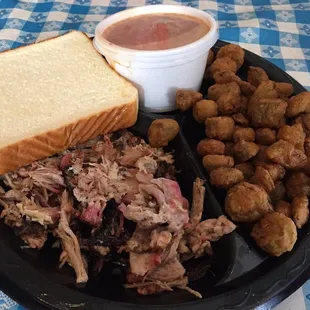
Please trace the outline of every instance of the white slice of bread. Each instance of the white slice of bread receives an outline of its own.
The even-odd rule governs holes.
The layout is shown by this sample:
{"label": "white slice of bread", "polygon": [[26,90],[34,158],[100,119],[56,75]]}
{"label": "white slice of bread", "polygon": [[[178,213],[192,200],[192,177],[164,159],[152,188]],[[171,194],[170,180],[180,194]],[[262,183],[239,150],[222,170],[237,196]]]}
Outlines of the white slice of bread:
{"label": "white slice of bread", "polygon": [[97,136],[103,134],[132,126],[136,122],[138,109],[138,93],[136,88],[115,72],[94,48],[90,39],[81,32],[73,31],[62,36],[54,38],[35,44],[0,53],[0,175],[30,163],[35,160],[49,156]]}

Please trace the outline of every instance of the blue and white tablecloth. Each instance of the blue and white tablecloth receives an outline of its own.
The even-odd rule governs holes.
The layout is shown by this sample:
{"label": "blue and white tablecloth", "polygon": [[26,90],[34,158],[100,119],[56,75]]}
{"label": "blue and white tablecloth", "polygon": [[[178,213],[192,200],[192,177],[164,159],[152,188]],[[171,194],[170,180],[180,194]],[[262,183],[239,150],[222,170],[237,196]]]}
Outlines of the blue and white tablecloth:
{"label": "blue and white tablecloth", "polygon": [[[60,1],[40,0],[18,1],[14,0],[0,0],[0,51],[18,47],[27,44],[53,37],[72,29],[78,29],[92,36],[98,22],[106,16],[131,7],[155,4],[180,4],[195,7],[207,11],[218,20],[220,39],[238,43],[243,47],[269,60],[287,72],[303,85],[310,90],[310,5],[309,0],[185,0],[174,1],[170,0],[67,0]],[[285,303],[279,306],[279,309],[288,310],[294,306],[294,310],[310,309],[310,283],[307,284]],[[23,309],[0,291],[0,310]]]}

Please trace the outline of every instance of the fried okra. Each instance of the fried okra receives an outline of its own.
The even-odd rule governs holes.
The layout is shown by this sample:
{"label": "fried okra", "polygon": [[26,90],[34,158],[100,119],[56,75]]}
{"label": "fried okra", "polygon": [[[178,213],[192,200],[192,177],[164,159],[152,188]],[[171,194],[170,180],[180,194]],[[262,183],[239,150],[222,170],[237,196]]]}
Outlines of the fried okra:
{"label": "fried okra", "polygon": [[194,106],[196,102],[200,101],[202,98],[202,94],[198,92],[192,90],[178,89],[176,93],[176,107],[182,111],[186,111],[190,109]]}
{"label": "fried okra", "polygon": [[307,137],[305,140],[304,147],[305,153],[308,158],[310,157],[310,137]]}
{"label": "fried okra", "polygon": [[236,143],[242,140],[246,141],[251,142],[255,141],[255,132],[252,128],[248,127],[249,128],[238,127],[236,126],[234,131],[233,138],[234,142]]}
{"label": "fried okra", "polygon": [[225,71],[221,72],[216,72],[214,75],[214,79],[216,84],[224,84],[232,82],[236,82],[240,88],[242,94],[248,97],[252,96],[256,90],[256,87],[249,83],[245,81],[242,81],[238,76],[237,77],[233,71]]}
{"label": "fried okra", "polygon": [[270,174],[266,169],[261,166],[257,166],[254,174],[250,181],[255,184],[259,185],[260,186],[268,193],[270,193],[274,191],[275,189],[275,185],[273,180]]}
{"label": "fried okra", "polygon": [[232,117],[235,122],[235,124],[246,127],[249,125],[249,121],[248,120],[244,115],[245,114],[239,113],[235,113],[237,114],[233,114]]}
{"label": "fried okra", "polygon": [[295,124],[301,124],[305,133],[307,137],[309,136],[310,138],[310,114],[303,114],[299,116],[292,122],[293,126]]}
{"label": "fried okra", "polygon": [[244,163],[238,164],[234,167],[237,169],[241,171],[242,172],[245,179],[249,179],[253,176],[255,172],[255,167],[249,162]]}
{"label": "fried okra", "polygon": [[[307,164],[301,169],[300,170],[306,174],[308,176],[310,176],[310,157],[307,157]],[[306,150],[305,153],[306,155]]]}
{"label": "fried okra", "polygon": [[275,183],[275,187],[274,191],[272,191],[269,195],[271,202],[274,204],[279,201],[284,199],[285,198],[286,190],[284,185],[282,181],[276,181]]}
{"label": "fried okra", "polygon": [[205,126],[206,124],[206,136],[210,138],[214,138],[220,140],[232,140],[235,126],[235,124],[234,120],[230,117],[225,116],[221,116],[219,117],[214,117],[206,119]]}
{"label": "fried okra", "polygon": [[272,207],[269,202],[269,198],[267,192],[260,186],[243,181],[230,189],[229,190],[225,202],[225,209],[227,213],[234,221],[241,222],[254,222],[260,219],[263,215],[267,213],[272,212]]}
{"label": "fried okra", "polygon": [[225,144],[222,142],[218,140],[213,139],[209,139],[205,138],[198,143],[197,147],[197,151],[199,155],[203,157],[207,155],[223,155],[225,151]]}
{"label": "fried okra", "polygon": [[286,176],[285,186],[288,197],[293,198],[300,196],[310,196],[310,178],[303,172],[292,172],[287,178]]}
{"label": "fried okra", "polygon": [[301,114],[306,113],[310,113],[310,92],[304,92],[294,96],[288,100],[288,105],[286,113],[286,116],[290,118],[295,117]]}
{"label": "fried okra", "polygon": [[218,108],[216,102],[215,102],[212,100],[200,100],[194,105],[193,110],[193,116],[197,122],[204,122],[207,118],[212,117],[216,117],[218,114]]}
{"label": "fried okra", "polygon": [[286,112],[287,104],[284,100],[278,99],[261,99],[253,105],[249,111],[249,117],[254,128],[255,127],[278,128],[281,126]]}
{"label": "fried okra", "polygon": [[219,58],[214,61],[209,68],[208,72],[209,76],[213,78],[215,73],[220,72],[227,71],[231,71],[235,73],[236,73],[238,69],[237,66],[236,62],[231,59],[232,58],[226,57],[221,57],[223,58]]}
{"label": "fried okra", "polygon": [[240,107],[240,113],[241,113],[245,115],[247,115],[248,110],[248,106],[249,100],[246,96],[241,96]]}
{"label": "fried okra", "polygon": [[297,239],[297,232],[296,227],[293,221],[289,218],[282,214],[275,212],[265,215],[259,222],[254,225],[251,235],[255,240],[258,246],[269,254],[273,256],[280,256],[286,252],[288,252],[292,250]]}
{"label": "fried okra", "polygon": [[266,154],[266,151],[268,147],[264,145],[258,145],[259,149],[259,150],[256,156],[252,158],[252,163],[257,165],[258,164],[266,162],[270,161],[269,160]]}
{"label": "fried okra", "polygon": [[309,210],[308,206],[309,202],[307,197],[305,196],[301,196],[293,198],[291,206],[292,206],[292,214],[293,220],[297,228],[302,228],[307,222],[309,218]]}
{"label": "fried okra", "polygon": [[259,151],[259,146],[256,144],[252,142],[249,142],[242,140],[235,144],[234,149],[234,155],[237,162],[240,163],[244,162],[250,159],[256,155]]}
{"label": "fried okra", "polygon": [[303,128],[301,124],[296,124],[292,126],[285,125],[279,128],[278,132],[277,133],[277,139],[280,140],[284,140],[290,143],[299,150],[304,151],[304,146],[306,135],[303,130]]}
{"label": "fried okra", "polygon": [[179,126],[177,122],[175,121],[176,120],[163,118],[164,119],[157,119],[153,121],[149,128],[148,133],[148,137],[149,143],[151,146],[156,148],[161,147],[168,145],[168,143],[176,137],[179,132]]}
{"label": "fried okra", "polygon": [[233,82],[236,82],[237,84],[242,80],[232,71],[222,71],[220,72],[216,72],[214,75],[214,79],[216,84],[225,84]]}
{"label": "fried okra", "polygon": [[234,165],[234,161],[233,157],[222,155],[205,155],[203,159],[203,165],[206,170],[210,173],[211,172],[215,169],[221,167],[225,167],[232,168]]}
{"label": "fried okra", "polygon": [[240,96],[240,89],[237,83],[235,82],[230,82],[232,83],[222,84],[215,84],[209,87],[208,92],[208,99],[216,101],[217,100],[223,95],[229,93],[235,96]]}
{"label": "fried okra", "polygon": [[219,97],[216,102],[218,109],[219,116],[220,115],[231,115],[236,113],[240,111],[241,107],[241,97],[230,92],[231,93],[226,93]]}
{"label": "fried okra", "polygon": [[258,128],[260,129],[256,129],[256,143],[263,145],[270,145],[276,142],[276,140],[277,142],[276,131],[269,128]]}
{"label": "fried okra", "polygon": [[230,142],[225,142],[225,150],[224,154],[227,156],[235,157],[234,156],[234,143]]}
{"label": "fried okra", "polygon": [[290,218],[292,217],[292,209],[291,204],[283,200],[281,200],[277,202],[275,206],[275,210],[276,212],[284,215]]}
{"label": "fried okra", "polygon": [[240,88],[236,82],[232,82],[225,84],[215,84],[208,89],[208,98],[216,101],[217,106],[219,115],[230,115],[235,113],[239,111],[241,107]]}
{"label": "fried okra", "polygon": [[269,159],[270,160],[283,166],[288,169],[297,169],[301,168],[307,164],[307,157],[304,152],[296,148],[292,144],[288,142],[283,140],[280,140],[268,147],[266,151],[266,154]]}
{"label": "fried okra", "polygon": [[271,81],[266,81],[268,82],[262,82],[257,88],[255,92],[251,98],[248,104],[248,113],[249,117],[252,113],[252,110],[257,104],[261,99],[277,99],[278,97],[278,93],[275,88],[275,82]]}
{"label": "fried okra", "polygon": [[240,88],[242,94],[247,97],[251,97],[255,92],[256,91],[256,87],[249,83],[245,81],[242,81],[238,82],[238,84]]}
{"label": "fried okra", "polygon": [[247,80],[248,82],[256,87],[258,87],[261,83],[269,81],[269,78],[265,71],[261,68],[260,67],[256,67],[250,66],[248,71],[248,75]]}
{"label": "fried okra", "polygon": [[240,46],[233,44],[228,44],[220,48],[216,56],[216,59],[219,59],[224,57],[228,57],[232,59],[237,65],[237,70],[241,67],[244,61],[245,52],[244,51]]}
{"label": "fried okra", "polygon": [[257,164],[262,167],[268,171],[271,176],[274,182],[278,180],[283,179],[286,173],[286,171],[284,167],[278,164],[272,163],[268,163],[263,162]]}
{"label": "fried okra", "polygon": [[293,90],[293,85],[289,83],[279,82],[275,85],[276,92],[277,91],[280,98],[285,98],[289,97],[293,94],[294,88]]}
{"label": "fried okra", "polygon": [[239,170],[235,168],[234,168],[221,167],[214,170],[210,173],[210,180],[211,184],[217,187],[226,189],[230,188],[244,179],[243,173]]}

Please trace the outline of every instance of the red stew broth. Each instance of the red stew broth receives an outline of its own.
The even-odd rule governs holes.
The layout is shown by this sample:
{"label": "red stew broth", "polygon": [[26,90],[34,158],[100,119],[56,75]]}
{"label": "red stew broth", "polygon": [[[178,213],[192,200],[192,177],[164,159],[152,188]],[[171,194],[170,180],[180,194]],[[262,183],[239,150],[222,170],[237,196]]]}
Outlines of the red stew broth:
{"label": "red stew broth", "polygon": [[195,42],[207,34],[210,28],[208,24],[202,20],[187,15],[164,13],[159,13],[157,14],[149,14],[132,17],[113,24],[103,31],[102,35],[105,39],[114,44],[123,47],[138,50],[163,50],[180,47]]}

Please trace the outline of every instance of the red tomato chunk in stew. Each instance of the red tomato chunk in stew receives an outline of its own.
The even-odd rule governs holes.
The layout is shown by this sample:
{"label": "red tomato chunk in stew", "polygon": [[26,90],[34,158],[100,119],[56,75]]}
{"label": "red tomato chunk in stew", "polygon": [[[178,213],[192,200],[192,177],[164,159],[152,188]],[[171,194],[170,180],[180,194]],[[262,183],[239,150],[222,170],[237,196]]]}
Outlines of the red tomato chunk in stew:
{"label": "red tomato chunk in stew", "polygon": [[187,15],[173,14],[165,13],[167,14],[151,14],[141,15],[123,20],[112,25],[102,32],[103,37],[110,42],[116,45],[127,48],[138,50],[162,50],[174,48],[186,45],[194,42],[200,39],[208,33],[209,29],[209,25],[202,20]]}

